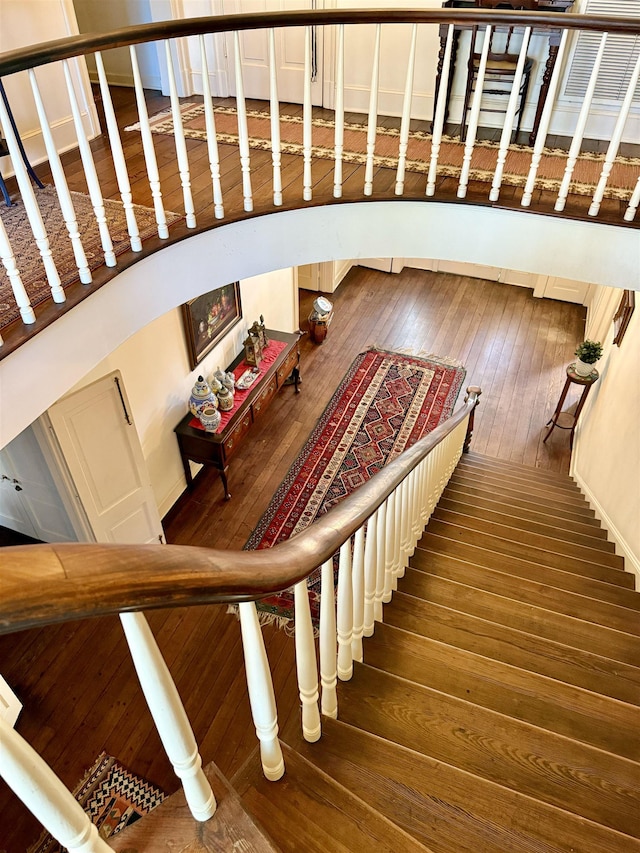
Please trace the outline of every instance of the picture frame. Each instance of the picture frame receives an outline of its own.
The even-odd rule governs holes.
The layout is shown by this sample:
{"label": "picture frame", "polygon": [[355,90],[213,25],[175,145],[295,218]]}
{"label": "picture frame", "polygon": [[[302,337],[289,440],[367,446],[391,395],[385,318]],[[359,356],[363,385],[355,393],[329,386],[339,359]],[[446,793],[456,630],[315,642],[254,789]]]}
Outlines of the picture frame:
{"label": "picture frame", "polygon": [[195,368],[222,339],[242,318],[242,311],[239,282],[237,281],[208,292],[189,301],[182,306],[185,333],[191,368]]}
{"label": "picture frame", "polygon": [[624,289],[620,303],[613,319],[614,327],[614,335],[613,344],[620,346],[625,333],[628,326],[635,307],[635,291]]}

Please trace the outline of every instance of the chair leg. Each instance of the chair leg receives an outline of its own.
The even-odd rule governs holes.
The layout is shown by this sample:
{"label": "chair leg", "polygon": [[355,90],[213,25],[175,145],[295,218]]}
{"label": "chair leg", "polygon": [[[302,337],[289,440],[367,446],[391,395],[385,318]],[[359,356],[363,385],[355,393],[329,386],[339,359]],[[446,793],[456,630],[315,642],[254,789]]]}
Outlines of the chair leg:
{"label": "chair leg", "polygon": [[2,175],[0,173],[0,190],[2,193],[6,206],[12,206],[12,202]]}
{"label": "chair leg", "polygon": [[517,142],[520,130],[527,95],[530,81],[530,71],[525,73],[522,86],[518,116],[518,119],[515,132],[515,141]]}
{"label": "chair leg", "polygon": [[[3,100],[8,113],[10,122],[16,138],[20,153],[29,175],[39,188],[44,188],[44,185],[35,173],[27,157],[27,155],[21,140],[5,90],[2,82],[0,79],[0,95]],[[7,197],[5,194],[5,201]]]}

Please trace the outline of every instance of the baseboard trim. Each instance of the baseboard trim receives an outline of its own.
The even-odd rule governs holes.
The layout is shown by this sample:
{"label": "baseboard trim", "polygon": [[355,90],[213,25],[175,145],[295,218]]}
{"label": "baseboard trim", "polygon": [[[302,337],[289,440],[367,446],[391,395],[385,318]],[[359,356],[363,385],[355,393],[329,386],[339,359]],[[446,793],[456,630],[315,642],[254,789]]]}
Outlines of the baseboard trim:
{"label": "baseboard trim", "polygon": [[616,552],[625,559],[625,570],[635,574],[638,581],[640,581],[640,558],[633,552],[624,538],[588,486],[577,471],[571,471],[573,477],[583,492],[591,507],[595,512],[597,517],[607,529],[610,535],[609,537],[614,543],[616,547]]}

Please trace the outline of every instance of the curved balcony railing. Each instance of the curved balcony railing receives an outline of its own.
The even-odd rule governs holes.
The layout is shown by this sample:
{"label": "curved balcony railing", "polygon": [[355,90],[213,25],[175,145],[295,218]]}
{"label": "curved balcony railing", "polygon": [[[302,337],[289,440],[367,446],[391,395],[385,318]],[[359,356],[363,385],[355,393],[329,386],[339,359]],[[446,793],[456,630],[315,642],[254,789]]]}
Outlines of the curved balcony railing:
{"label": "curved balcony railing", "polygon": [[[0,79],[22,88],[39,121],[31,136],[41,136],[60,211],[73,249],[74,269],[63,269],[44,223],[39,192],[34,190],[7,99],[0,99],[0,119],[18,189],[49,286],[49,297],[60,309],[49,313],[38,307],[23,280],[25,254],[0,224],[0,254],[11,289],[5,307],[16,318],[6,330],[0,358],[119,270],[105,210],[104,174],[115,174],[112,193],[121,205],[131,250],[124,263],[162,247],[162,243],[243,215],[346,200],[416,198],[490,204],[633,226],[640,197],[640,179],[620,152],[629,126],[638,121],[635,93],[640,72],[640,57],[632,62],[618,100],[607,108],[608,123],[599,140],[606,152],[597,162],[593,183],[575,192],[580,166],[598,107],[598,90],[608,50],[618,36],[640,34],[638,18],[581,16],[562,11],[570,4],[564,0],[540,0],[548,11],[531,12],[475,9],[357,11],[341,10],[213,17],[149,24],[98,35],[72,37],[15,51],[0,56]],[[247,109],[247,72],[242,60],[242,37],[247,30],[259,32],[266,47],[263,71],[264,124],[269,125],[263,143],[271,153],[271,192],[256,199],[252,182],[252,110]],[[490,165],[478,173],[476,158],[486,150],[481,121],[488,121],[483,96],[490,36],[511,27],[519,33],[511,86],[505,99],[504,121],[495,126]],[[297,81],[286,98],[301,105],[300,139],[294,146],[303,166],[300,184],[288,186],[283,177],[282,157],[292,147],[284,138],[288,114],[279,97],[277,34],[299,27],[302,55]],[[164,58],[175,152],[168,164],[158,159],[136,48],[143,43],[156,43]],[[123,135],[103,59],[106,50],[127,46],[138,112],[136,170],[142,151],[146,181],[133,181],[128,133]],[[335,57],[326,76],[332,119],[323,121],[331,130],[332,179],[316,187],[311,168],[316,159],[313,79],[320,31]],[[179,94],[180,68],[175,56],[176,39],[196,67],[203,128],[198,134],[207,156],[194,158],[188,144]],[[457,147],[455,168],[445,160],[449,112],[461,111],[465,58],[457,45],[477,32],[484,36],[468,111],[455,119],[465,129]],[[51,93],[53,74],[60,74],[76,137],[64,145],[78,150],[64,155],[43,92]],[[92,273],[74,202],[73,187],[89,194],[105,268]],[[235,100],[222,109],[215,97],[226,92],[212,90],[212,60],[223,33],[232,47]],[[571,83],[577,38],[590,33],[591,67],[557,130],[561,92]],[[83,101],[92,101],[81,59],[93,56],[103,120],[102,134],[90,143]],[[239,155],[234,174],[223,173],[219,152],[221,113],[233,116],[235,142]],[[553,188],[544,173],[547,139],[561,131],[567,143]],[[360,112],[360,174],[345,181],[345,164],[354,160],[347,141],[353,128],[344,114]],[[524,116],[526,146],[518,149],[524,158],[513,191],[508,164],[512,134]],[[170,224],[162,185],[178,171],[182,198],[179,221]],[[152,204],[157,237],[142,242],[135,204]],[[391,62],[404,79],[391,105],[389,90],[380,84]],[[406,45],[390,59],[382,46],[398,32],[398,24],[408,25]],[[207,170],[209,193],[192,191],[198,168]],[[415,145],[423,152],[418,178],[410,169]],[[629,167],[625,185],[612,187],[616,168]],[[352,34],[370,46],[354,60]],[[356,61],[358,82],[349,88],[344,79]],[[383,137],[378,126],[396,116],[395,126]],[[529,94],[520,105],[523,82],[531,75]],[[416,133],[411,126],[418,119],[426,129]],[[392,153],[381,155],[382,139]]]}

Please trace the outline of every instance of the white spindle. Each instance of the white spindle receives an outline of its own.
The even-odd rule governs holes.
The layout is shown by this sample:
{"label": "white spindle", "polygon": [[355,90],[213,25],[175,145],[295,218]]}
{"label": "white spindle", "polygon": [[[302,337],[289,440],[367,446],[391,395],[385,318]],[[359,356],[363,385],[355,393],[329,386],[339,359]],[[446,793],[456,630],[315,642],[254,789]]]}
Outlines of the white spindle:
{"label": "white spindle", "polygon": [[269,29],[269,63],[270,85],[270,110],[273,177],[273,201],[275,206],[281,206],[283,201],[282,194],[281,157],[280,121],[279,108],[279,100],[277,82],[277,70],[275,36],[275,29]]}
{"label": "white spindle", "polygon": [[526,27],[524,32],[523,39],[514,77],[511,91],[507,106],[504,124],[500,140],[496,167],[489,196],[490,201],[498,201],[507,153],[509,147],[520,94],[519,95],[531,31],[531,27]]}
{"label": "white spindle", "polygon": [[[478,69],[465,142],[463,161],[457,194],[457,198],[465,198],[468,186],[470,167],[477,133],[488,54],[491,41],[491,26],[487,26],[485,31],[480,62]],[[441,77],[442,85],[446,79]],[[467,116],[462,116],[463,123]]]}
{"label": "white spindle", "polygon": [[[0,217],[0,258],[6,270],[17,306],[19,310],[22,321],[27,324],[34,323],[36,319],[35,314],[31,305],[15,261],[15,257],[4,224]],[[0,337],[0,344],[3,342]]]}
{"label": "white spindle", "polygon": [[411,549],[410,532],[410,504],[409,483],[407,477],[402,483],[402,504],[401,527],[401,542],[402,564],[403,570],[406,566]]}
{"label": "white spindle", "polygon": [[385,588],[386,546],[386,517],[387,507],[385,502],[377,509],[377,522],[376,543],[377,547],[376,560],[376,589],[374,607],[374,613],[376,621],[383,621],[383,604]]}
{"label": "white spindle", "polygon": [[321,726],[318,702],[319,697],[316,652],[309,604],[307,583],[305,578],[294,586],[295,613],[295,632],[296,664],[298,684],[302,715],[302,729],[305,740],[309,742],[316,742],[321,737]]}
{"label": "white spindle", "polygon": [[427,180],[426,195],[432,197],[435,193],[435,186],[438,158],[443,131],[447,97],[447,91],[454,33],[454,26],[450,25],[448,30],[443,61],[439,90],[437,96],[436,107],[432,133],[430,162]]}
{"label": "white spindle", "polygon": [[352,646],[354,613],[353,602],[352,562],[351,541],[350,538],[340,548],[337,594],[337,625],[338,651],[337,672],[340,680],[349,680],[353,673]]}
{"label": "white spindle", "polygon": [[364,630],[364,607],[365,591],[364,576],[365,530],[364,525],[356,531],[354,539],[354,547],[352,563],[353,607],[352,660],[363,661],[363,646],[362,641]]}
{"label": "white spindle", "polygon": [[130,55],[140,130],[147,173],[150,188],[152,195],[159,238],[166,239],[169,235],[169,231],[162,199],[160,179],[149,121],[144,91],[139,70],[135,45],[130,45]]}
{"label": "white spindle", "polygon": [[333,718],[337,718],[337,640],[335,594],[333,559],[331,558],[322,565],[321,572],[320,632],[320,667],[322,691],[321,696],[321,709],[323,714]]}
{"label": "white spindle", "polygon": [[164,748],[177,776],[181,779],[187,803],[194,818],[200,821],[208,820],[215,812],[216,802],[210,785],[202,769],[202,762],[194,736],[176,687],[143,613],[121,613],[120,618],[139,680]]}
{"label": "white spindle", "polygon": [[394,556],[393,573],[397,583],[397,579],[404,575],[404,566],[402,556],[402,483],[394,490],[395,502],[394,513],[395,517],[394,534]]}
{"label": "white spindle", "polygon": [[106,266],[116,266],[116,258],[106,217],[104,202],[90,145],[85,131],[68,60],[64,60],[62,63],[73,120],[86,182],[100,236]]}
{"label": "white spindle", "polygon": [[52,837],[71,853],[110,853],[111,849],[98,835],[98,831],[80,805],[49,767],[23,738],[0,716],[0,776],[34,815]]}
{"label": "white spindle", "polygon": [[412,492],[412,543],[415,543],[419,538],[421,527],[421,485],[420,468],[417,466],[411,474]]}
{"label": "white spindle", "polygon": [[364,606],[364,624],[363,635],[367,637],[373,635],[375,626],[375,606],[377,575],[377,511],[367,520],[364,557],[364,583],[365,587]]}
{"label": "white spindle", "polygon": [[634,220],[637,209],[640,203],[640,177],[639,177],[635,188],[624,216],[624,220],[630,222]]}
{"label": "white spindle", "polygon": [[410,125],[414,75],[417,34],[417,25],[413,24],[412,29],[411,40],[408,58],[400,133],[398,161],[395,190],[395,195],[403,195],[405,171]]}
{"label": "white spindle", "polygon": [[386,573],[385,578],[385,595],[383,600],[386,602],[390,601],[392,597],[392,591],[397,588],[397,579],[394,572],[395,552],[396,539],[395,538],[395,527],[396,523],[395,512],[395,506],[396,494],[394,490],[387,500],[386,531],[386,552],[385,567]]}
{"label": "white spindle", "polygon": [[534,145],[533,154],[529,172],[521,201],[521,207],[530,205],[536,177],[549,128],[563,66],[564,55],[569,34],[569,30],[564,30],[562,36],[553,73],[551,79],[542,114]]}
{"label": "white spindle", "polygon": [[253,211],[253,203],[250,170],[250,154],[246,107],[244,87],[242,61],[239,32],[234,32],[235,54],[236,99],[240,158],[243,183],[244,210],[248,212]]}
{"label": "white spindle", "polygon": [[60,205],[71,243],[80,280],[84,284],[91,283],[92,277],[82,244],[75,212],[68,186],[54,139],[52,133],[35,74],[31,68],[28,72],[37,113],[41,128],[50,166]]}
{"label": "white spindle", "polygon": [[305,27],[305,50],[304,73],[303,102],[303,199],[307,201],[312,199],[312,171],[311,167],[312,145],[312,118],[311,81],[312,73],[311,66],[312,44],[312,27]]}
{"label": "white spindle", "polygon": [[432,508],[430,504],[432,481],[432,477],[434,457],[434,453],[432,450],[425,460],[425,470],[424,487],[422,511],[422,522],[423,528],[430,516]]}
{"label": "white spindle", "polygon": [[372,196],[373,186],[374,155],[377,132],[377,118],[379,83],[380,46],[381,30],[381,24],[376,24],[376,30],[369,102],[365,175],[364,196]]}
{"label": "white spindle", "polygon": [[253,719],[260,746],[261,761],[265,777],[271,781],[276,781],[283,776],[285,768],[281,749],[278,739],[277,709],[269,664],[255,604],[251,602],[239,603],[239,611],[248,690]]}
{"label": "white spindle", "polygon": [[599,211],[611,170],[619,149],[625,124],[627,120],[636,88],[640,77],[640,53],[634,67],[616,123],[612,137],[608,147],[599,181],[594,194],[592,203],[588,212],[588,216],[596,216]]}
{"label": "white spindle", "polygon": [[95,58],[103,106],[114,166],[120,194],[125,214],[130,241],[131,250],[136,252],[141,251],[142,245],[133,205],[130,183],[120,135],[102,58],[101,53],[97,51]]}
{"label": "white spindle", "polygon": [[210,86],[208,65],[204,35],[199,35],[202,71],[202,80],[203,100],[205,111],[205,121],[209,162],[213,191],[214,213],[216,219],[223,218],[224,214],[223,200],[221,184],[220,165],[215,119]]}
{"label": "white spindle", "polygon": [[[44,266],[52,297],[54,302],[61,303],[66,299],[52,254],[46,231],[30,179],[20,151],[17,139],[10,121],[8,111],[3,98],[0,98],[0,121],[13,166],[15,176],[32,232]],[[13,252],[10,250],[4,253],[3,259],[6,268],[7,262],[13,267],[12,286],[17,284],[17,271],[15,271],[15,261],[12,265]],[[26,305],[22,299],[22,306],[25,310],[25,316],[33,319],[24,319],[26,323],[31,323],[35,320],[27,299]]]}
{"label": "white spindle", "polygon": [[167,69],[173,125],[173,133],[176,151],[176,155],[183,193],[185,209],[185,218],[187,227],[192,228],[196,227],[196,221],[191,188],[190,171],[179,99],[177,89],[173,59],[169,40],[165,40],[165,54]]}
{"label": "white spindle", "polygon": [[336,52],[336,90],[335,113],[335,138],[334,147],[335,151],[334,196],[339,199],[342,195],[342,181],[343,177],[342,162],[344,143],[344,25],[339,25]]}

